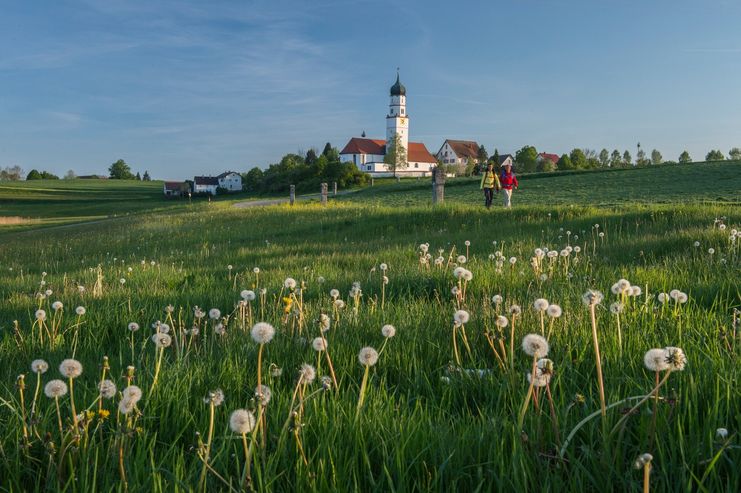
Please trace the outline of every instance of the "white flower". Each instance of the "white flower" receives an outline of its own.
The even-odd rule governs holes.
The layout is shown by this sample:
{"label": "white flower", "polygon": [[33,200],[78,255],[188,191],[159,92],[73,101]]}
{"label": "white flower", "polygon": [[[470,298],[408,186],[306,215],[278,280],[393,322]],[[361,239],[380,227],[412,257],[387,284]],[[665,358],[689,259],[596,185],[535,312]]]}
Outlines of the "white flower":
{"label": "white flower", "polygon": [[291,290],[295,289],[297,284],[296,280],[290,277],[289,277],[284,280],[284,288]]}
{"label": "white flower", "polygon": [[135,332],[139,330],[139,324],[136,323],[136,322],[132,322],[128,324],[128,330],[132,331],[130,332]]}
{"label": "white flower", "polygon": [[246,301],[252,301],[256,299],[256,294],[251,290],[245,290],[241,291],[240,296]]}
{"label": "white flower", "polygon": [[630,296],[637,297],[641,295],[642,294],[642,290],[639,286],[635,285],[631,287],[629,294]]}
{"label": "white flower", "polygon": [[496,326],[500,328],[504,328],[507,327],[508,323],[508,319],[504,316],[501,315],[496,318],[495,322]]}
{"label": "white flower", "polygon": [[453,271],[453,276],[457,279],[461,279],[466,271],[467,270],[463,267],[456,267]]}
{"label": "white flower", "polygon": [[117,388],[114,382],[110,380],[104,380],[99,383],[98,387],[99,391],[101,397],[105,399],[109,399],[115,396]]}
{"label": "white flower", "polygon": [[230,270],[234,269],[233,268],[233,267],[230,263],[228,266],[227,264],[227,269]]}
{"label": "white flower", "polygon": [[120,284],[123,285],[126,283],[126,279],[124,278],[120,278],[122,279],[119,279]]}
{"label": "white flower", "polygon": [[610,312],[614,314],[618,314],[622,312],[624,307],[622,303],[616,302],[615,302],[610,305]]}
{"label": "white flower", "polygon": [[503,302],[503,298],[501,295],[497,294],[492,297],[492,302],[496,305],[500,304]]}
{"label": "white flower", "polygon": [[556,304],[552,304],[547,307],[546,311],[547,315],[553,318],[557,318],[561,316],[562,314],[562,310],[560,306]]}
{"label": "white flower", "polygon": [[511,257],[509,258],[509,262],[512,266],[513,265],[517,262],[517,258],[515,257]]}
{"label": "white flower", "polygon": [[462,324],[466,324],[469,320],[470,318],[470,314],[465,310],[457,310],[454,314],[453,318],[455,322],[462,325]]}
{"label": "white flower", "polygon": [[462,275],[462,277],[464,281],[468,282],[472,280],[473,276],[472,272],[466,269],[465,269]]}
{"label": "white flower", "polygon": [[343,309],[345,306],[345,304],[343,300],[337,299],[334,302],[334,304],[337,309]]}
{"label": "white flower", "polygon": [[312,346],[314,350],[318,352],[325,351],[326,351],[327,347],[327,341],[325,338],[321,337],[316,337],[312,342]]}
{"label": "white flower", "polygon": [[687,294],[683,292],[679,292],[676,299],[677,303],[683,304],[687,302],[688,300],[688,296]]}
{"label": "white flower", "polygon": [[128,414],[134,410],[137,402],[130,399],[125,398],[120,401],[119,406],[119,412],[122,414]]}
{"label": "white flower", "polygon": [[696,248],[700,246],[700,242],[699,241],[695,241],[693,245],[695,246],[693,247],[697,247]]}
{"label": "white flower", "polygon": [[372,366],[376,364],[379,356],[377,351],[371,347],[365,347],[360,350],[358,357],[360,364],[364,366]]}
{"label": "white flower", "polygon": [[573,251],[578,254],[579,252],[580,254],[581,250],[580,246],[575,246],[574,248],[573,246]]}
{"label": "white flower", "polygon": [[304,363],[301,366],[299,370],[299,374],[302,379],[304,383],[311,384],[315,380],[316,376],[316,369],[312,365]]}
{"label": "white flower", "polygon": [[260,269],[259,267],[255,267],[254,266],[253,271],[255,274],[259,274],[260,273]]}
{"label": "white flower", "polygon": [[669,296],[676,301],[678,299],[679,295],[682,292],[677,289],[674,289],[670,291]]}
{"label": "white flower", "polygon": [[31,369],[33,373],[41,374],[46,373],[49,367],[48,363],[42,359],[37,359],[32,361],[31,365]]}
{"label": "white flower", "polygon": [[657,297],[658,301],[663,304],[669,301],[669,296],[667,293],[663,292],[662,292],[657,295]]}
{"label": "white flower", "polygon": [[634,468],[637,469],[641,469],[643,468],[653,460],[653,456],[652,455],[648,453],[644,453],[638,457],[634,463]]}
{"label": "white flower", "polygon": [[386,324],[381,328],[381,332],[384,337],[389,338],[394,337],[396,333],[396,330],[394,326],[390,324]]}
{"label": "white flower", "polygon": [[170,332],[170,327],[168,324],[162,323],[158,323],[156,326],[156,327],[160,333],[166,334]]}
{"label": "white flower", "polygon": [[467,240],[464,242],[465,246],[470,246],[471,244],[472,243],[468,240]]}
{"label": "white flower", "polygon": [[170,346],[172,342],[172,338],[168,334],[164,333],[157,333],[152,336],[152,340],[155,344],[157,348],[166,348]]}
{"label": "white flower", "polygon": [[522,341],[522,349],[527,355],[541,358],[547,356],[549,349],[549,345],[546,339],[539,335],[535,334],[527,334]]}
{"label": "white flower", "polygon": [[728,434],[728,430],[725,428],[718,428],[716,431],[716,439],[720,440],[724,440],[727,438]]}
{"label": "white flower", "polygon": [[63,305],[61,301],[54,301],[51,306],[53,310],[57,311],[63,308]]}
{"label": "white flower", "polygon": [[86,310],[85,307],[81,306],[77,306],[79,307],[76,307],[75,311],[78,316],[82,316],[86,314]]}
{"label": "white flower", "polygon": [[516,304],[514,304],[509,308],[510,313],[513,317],[521,314],[522,310],[520,306]]}
{"label": "white flower", "polygon": [[330,295],[333,299],[337,299],[338,298],[340,294],[338,290],[337,289],[333,289],[331,290],[330,291]]}
{"label": "white flower", "polygon": [[54,398],[61,397],[67,394],[68,388],[65,382],[61,380],[57,379],[53,379],[46,384],[44,388],[45,395],[50,398]]}
{"label": "white flower", "polygon": [[625,292],[629,289],[631,288],[631,282],[626,279],[621,279],[617,282],[620,292]]}
{"label": "white flower", "polygon": [[256,423],[256,419],[253,413],[244,409],[239,409],[232,412],[230,419],[230,428],[234,433],[243,435],[251,432],[254,428]]}
{"label": "white flower", "polygon": [[708,251],[709,254],[712,255],[715,253],[715,249],[713,248],[709,248]]}
{"label": "white flower", "polygon": [[265,344],[271,341],[275,334],[275,328],[271,324],[264,322],[259,322],[255,324],[251,330],[251,335],[254,341],[259,344]]}
{"label": "white flower", "polygon": [[536,299],[533,304],[533,308],[537,311],[544,311],[548,309],[549,304],[548,300],[541,298],[540,299]]}
{"label": "white flower", "polygon": [[217,319],[220,318],[221,314],[220,310],[216,308],[211,308],[213,309],[209,310],[209,318],[213,319]]}
{"label": "white flower", "polygon": [[330,317],[326,314],[322,313],[319,318],[319,323],[321,331],[324,332],[328,331],[330,328],[331,321]]}
{"label": "white flower", "polygon": [[467,260],[466,256],[463,255],[459,255],[456,260],[458,264],[465,264]]}
{"label": "white flower", "polygon": [[427,252],[429,248],[429,244],[424,243],[419,245],[419,250],[423,253],[427,253]]}
{"label": "white flower", "polygon": [[387,264],[385,263],[381,263],[379,267],[381,271],[386,271],[388,268]]}
{"label": "white flower", "polygon": [[36,320],[41,321],[45,321],[46,319],[46,312],[42,309],[40,309],[35,312],[35,316]]}
{"label": "white flower", "polygon": [[62,375],[68,378],[73,379],[79,377],[82,373],[83,369],[82,364],[78,361],[74,359],[66,359],[62,361],[59,367],[59,370]]}
{"label": "white flower", "polygon": [[644,358],[644,364],[646,368],[650,371],[658,372],[666,370],[669,366],[666,362],[666,354],[664,349],[650,349],[645,353]]}

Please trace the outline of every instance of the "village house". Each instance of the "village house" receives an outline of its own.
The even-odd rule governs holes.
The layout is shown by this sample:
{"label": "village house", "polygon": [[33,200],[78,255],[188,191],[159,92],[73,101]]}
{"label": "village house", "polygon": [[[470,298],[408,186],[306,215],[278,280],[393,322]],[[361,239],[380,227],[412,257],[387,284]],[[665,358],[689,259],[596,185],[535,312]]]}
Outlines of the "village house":
{"label": "village house", "polygon": [[217,195],[217,189],[219,186],[219,181],[217,177],[205,176],[194,176],[194,182],[193,193],[199,194],[200,193],[207,193],[213,195]]}
{"label": "village house", "polygon": [[446,139],[435,157],[444,164],[451,164],[465,167],[470,159],[478,164],[478,157],[479,145],[474,141],[456,140]]}
{"label": "village house", "polygon": [[557,154],[545,153],[539,153],[536,159],[538,163],[542,163],[545,160],[551,161],[555,166],[558,162],[560,158]]}
{"label": "village house", "polygon": [[409,141],[409,117],[406,111],[406,88],[401,84],[397,73],[397,80],[390,90],[390,99],[389,112],[386,118],[386,140],[376,139],[370,139],[363,137],[352,137],[340,153],[340,157],[343,162],[353,162],[362,171],[376,177],[391,176],[392,172],[384,161],[387,150],[387,142],[391,141],[398,135],[400,144],[406,151],[407,166],[396,170],[396,176],[429,176],[437,163],[435,157],[431,155],[423,143]]}
{"label": "village house", "polygon": [[240,174],[232,171],[222,173],[217,176],[218,182],[219,187],[231,192],[238,191],[242,191],[242,178]]}
{"label": "village house", "polygon": [[510,154],[502,154],[504,155],[499,155],[498,163],[499,167],[502,167],[506,165],[514,166],[514,156]]}
{"label": "village house", "polygon": [[177,197],[187,195],[191,190],[190,186],[187,182],[169,181],[164,181],[164,195],[170,197]]}

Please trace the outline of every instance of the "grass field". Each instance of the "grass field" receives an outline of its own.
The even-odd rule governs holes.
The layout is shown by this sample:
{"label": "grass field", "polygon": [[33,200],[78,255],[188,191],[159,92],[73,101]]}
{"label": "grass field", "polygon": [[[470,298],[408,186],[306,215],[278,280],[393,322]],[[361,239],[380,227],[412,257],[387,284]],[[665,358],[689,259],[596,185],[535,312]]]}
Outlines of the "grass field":
{"label": "grass field", "polygon": [[[451,182],[445,207],[429,207],[429,183],[387,184],[336,199],[326,209],[314,203],[237,210],[224,202],[136,215],[91,224],[0,235],[0,490],[124,491],[124,480],[130,491],[524,491],[642,491],[644,472],[633,467],[640,454],[651,453],[651,491],[738,491],[741,486],[741,404],[738,332],[734,313],[741,305],[739,250],[739,165],[710,165],[702,169],[681,167],[525,178],[511,211],[483,209],[475,181]],[[541,387],[529,387],[534,358],[520,349],[524,335],[542,331],[550,346],[544,375],[534,372]],[[44,385],[61,377],[58,367],[66,357],[79,360],[84,369],[65,396],[46,398]],[[605,298],[594,308],[607,410],[602,418],[592,319],[581,298],[590,288],[601,291]],[[657,374],[643,366],[646,350],[668,346],[682,347],[688,361],[682,371],[679,357]],[[231,431],[230,414],[241,407],[259,416],[257,427],[244,435]],[[261,347],[250,333],[258,320],[274,325],[275,337]],[[554,319],[532,308],[539,297],[559,306],[563,314]],[[326,351],[317,353],[311,343],[322,334],[321,314],[330,317]],[[369,345],[381,353],[374,366],[360,365],[359,351]],[[100,379],[110,379],[119,389],[111,399],[98,400]],[[172,345],[159,349],[151,338],[163,330],[165,322]],[[686,292],[687,302],[659,301],[659,293]],[[536,247],[560,252],[531,266]],[[269,403],[256,397],[257,379],[272,390]],[[35,373],[29,365],[39,357],[49,362],[48,373]],[[610,289],[621,278],[630,280],[630,290],[614,295]],[[453,277],[455,265],[471,271],[470,283]],[[663,379],[657,396],[632,408],[654,389],[657,377]],[[127,385],[140,386],[143,398],[133,403]],[[465,310],[471,319],[455,326],[456,311]],[[254,291],[256,299],[240,304],[242,290]],[[393,324],[396,335],[386,339],[380,328]],[[299,290],[285,287],[288,277],[297,280]],[[424,260],[422,244],[429,244],[430,261]],[[329,295],[337,288],[343,309]],[[53,217],[39,205],[39,217]]]}

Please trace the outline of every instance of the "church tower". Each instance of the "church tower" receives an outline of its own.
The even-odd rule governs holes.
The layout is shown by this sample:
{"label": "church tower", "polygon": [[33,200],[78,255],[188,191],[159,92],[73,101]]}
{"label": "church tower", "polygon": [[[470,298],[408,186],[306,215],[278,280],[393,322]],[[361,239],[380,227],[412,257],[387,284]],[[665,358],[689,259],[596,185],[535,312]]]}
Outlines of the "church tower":
{"label": "church tower", "polygon": [[389,113],[387,116],[387,125],[386,140],[388,145],[392,142],[395,135],[399,134],[401,143],[408,155],[409,146],[409,123],[408,116],[406,112],[406,88],[400,83],[398,71],[397,72],[397,78],[395,83],[390,89],[390,104]]}

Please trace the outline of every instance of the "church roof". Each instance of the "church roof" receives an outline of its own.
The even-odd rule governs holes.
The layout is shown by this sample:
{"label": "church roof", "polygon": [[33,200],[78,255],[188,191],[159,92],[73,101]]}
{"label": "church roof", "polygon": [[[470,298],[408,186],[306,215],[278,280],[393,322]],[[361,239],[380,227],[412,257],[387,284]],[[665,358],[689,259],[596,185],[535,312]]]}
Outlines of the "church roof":
{"label": "church roof", "polygon": [[[385,155],[386,151],[386,141],[378,139],[370,139],[353,137],[339,154],[362,154]],[[424,144],[419,142],[409,142],[407,152],[407,159],[409,162],[432,163],[438,162],[430,153]]]}
{"label": "church roof", "polygon": [[400,82],[399,78],[399,74],[397,72],[397,78],[395,83],[390,89],[390,95],[393,96],[405,96],[406,94],[406,88]]}
{"label": "church roof", "polygon": [[445,140],[459,158],[466,158],[477,159],[478,157],[479,145],[475,141],[453,140]]}

